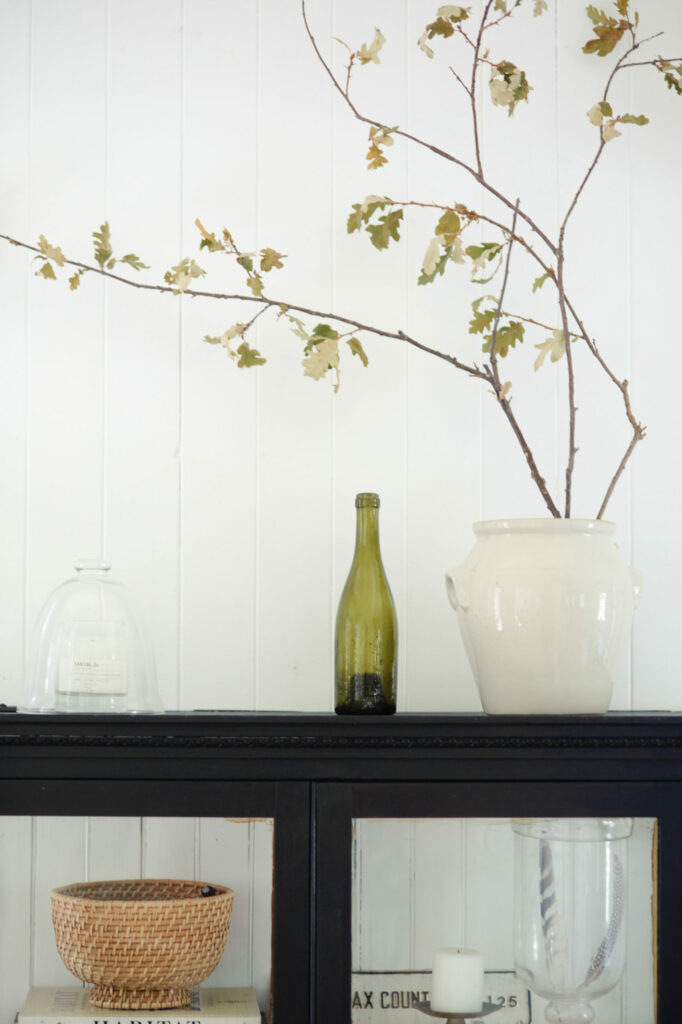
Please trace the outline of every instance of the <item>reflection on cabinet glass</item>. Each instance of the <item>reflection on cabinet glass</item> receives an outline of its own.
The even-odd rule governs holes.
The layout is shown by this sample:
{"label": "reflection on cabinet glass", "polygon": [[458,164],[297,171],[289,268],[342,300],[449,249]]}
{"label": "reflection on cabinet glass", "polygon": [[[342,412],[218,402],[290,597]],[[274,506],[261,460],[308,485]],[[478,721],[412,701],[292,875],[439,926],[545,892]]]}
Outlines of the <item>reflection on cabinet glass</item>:
{"label": "reflection on cabinet glass", "polygon": [[145,877],[194,879],[228,885],[236,894],[228,942],[219,965],[204,986],[254,986],[261,1011],[270,1011],[274,825],[272,819],[121,817],[5,816],[0,819],[0,961],[2,965],[2,985],[0,989],[0,1022],[11,1022],[31,985],[49,986],[78,985],[77,979],[65,968],[57,953],[51,920],[50,889],[76,881]]}
{"label": "reflection on cabinet glass", "polygon": [[[527,909],[523,924],[520,901],[536,903],[540,925],[532,940],[541,945],[546,941],[558,944],[558,957],[575,957],[575,971],[587,975],[592,964],[591,988],[598,990],[597,975],[606,978],[604,959],[625,959],[621,979],[591,1002],[599,1024],[650,1024],[655,1018],[654,908],[657,829],[655,818],[616,819],[632,834],[612,847],[618,852],[604,858],[605,843],[594,842],[584,829],[572,829],[580,855],[563,865],[560,861],[561,849],[539,837],[537,843],[516,835],[509,818],[353,818],[352,883],[352,971],[357,972],[430,972],[434,950],[444,946],[472,948],[483,951],[486,971],[514,971],[516,929],[529,928]],[[532,1021],[543,1022],[547,1000],[531,993]],[[427,1019],[417,1011],[402,1011],[399,1020],[405,1024]],[[524,878],[519,865],[524,855],[534,871],[537,862],[537,878]],[[583,949],[571,951],[571,929],[581,930]],[[544,904],[544,920],[539,917],[542,900],[549,895],[552,899]],[[352,1020],[365,1021],[362,1013],[352,1013]],[[424,979],[415,974],[415,991]],[[602,819],[577,819],[588,824]],[[587,913],[597,920],[584,922]]]}

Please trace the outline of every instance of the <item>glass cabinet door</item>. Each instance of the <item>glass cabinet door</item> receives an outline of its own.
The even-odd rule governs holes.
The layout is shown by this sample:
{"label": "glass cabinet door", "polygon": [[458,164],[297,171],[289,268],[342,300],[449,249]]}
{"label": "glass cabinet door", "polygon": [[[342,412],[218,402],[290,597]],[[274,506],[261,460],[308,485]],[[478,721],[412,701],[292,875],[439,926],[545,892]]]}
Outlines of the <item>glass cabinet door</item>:
{"label": "glass cabinet door", "polygon": [[[353,818],[352,852],[352,979],[351,1020],[356,1024],[372,1020],[413,1024],[427,1020],[419,1008],[431,996],[435,950],[446,950],[439,968],[453,978],[458,964],[471,959],[455,950],[477,950],[484,960],[483,1003],[503,1007],[492,1019],[504,1024],[523,1024],[528,1021],[585,1022],[593,1018],[600,1024],[650,1024],[655,1019],[653,898],[655,893],[656,821],[650,817],[527,819],[491,818]],[[440,998],[450,990],[458,998],[457,981],[451,990],[441,976]],[[439,1009],[464,1009],[458,1005]]]}

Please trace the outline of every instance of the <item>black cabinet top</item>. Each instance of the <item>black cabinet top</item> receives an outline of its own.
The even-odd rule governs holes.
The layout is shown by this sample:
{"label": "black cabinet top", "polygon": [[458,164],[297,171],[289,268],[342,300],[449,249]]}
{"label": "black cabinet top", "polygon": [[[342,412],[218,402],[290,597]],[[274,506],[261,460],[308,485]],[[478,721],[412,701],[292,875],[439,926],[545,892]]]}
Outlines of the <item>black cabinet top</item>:
{"label": "black cabinet top", "polygon": [[227,712],[196,711],[146,715],[0,714],[0,778],[161,778],[247,780],[397,780],[428,781],[467,779],[672,779],[682,778],[682,715],[663,712],[615,712],[602,716],[488,716],[481,714],[399,714],[384,717],[345,716],[317,713]]}

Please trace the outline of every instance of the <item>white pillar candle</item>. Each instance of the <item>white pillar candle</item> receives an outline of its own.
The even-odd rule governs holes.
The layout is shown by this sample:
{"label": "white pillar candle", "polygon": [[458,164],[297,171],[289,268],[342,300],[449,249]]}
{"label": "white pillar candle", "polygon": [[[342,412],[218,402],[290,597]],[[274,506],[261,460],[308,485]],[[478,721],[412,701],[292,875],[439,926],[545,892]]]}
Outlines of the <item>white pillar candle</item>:
{"label": "white pillar candle", "polygon": [[482,1008],[484,971],[482,954],[475,950],[452,947],[445,947],[434,951],[431,985],[430,1004],[431,1009],[442,1012],[457,1012],[478,1011]]}

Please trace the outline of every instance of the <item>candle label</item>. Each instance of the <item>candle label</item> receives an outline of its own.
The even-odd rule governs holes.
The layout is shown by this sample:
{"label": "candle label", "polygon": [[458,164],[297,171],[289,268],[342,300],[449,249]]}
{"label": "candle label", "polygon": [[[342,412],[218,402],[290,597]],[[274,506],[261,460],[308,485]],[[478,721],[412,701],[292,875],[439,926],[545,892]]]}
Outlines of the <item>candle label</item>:
{"label": "candle label", "polygon": [[[360,971],[352,973],[351,986],[351,1024],[425,1024],[429,1019],[418,1008],[419,1003],[430,1001],[431,971],[384,972]],[[470,1024],[489,1024],[531,1024],[530,992],[520,983],[513,971],[485,971],[484,976],[483,1002],[493,1002],[501,1008],[491,1018],[478,1018],[474,1015],[470,1019]]]}
{"label": "candle label", "polygon": [[128,643],[124,624],[116,622],[73,622],[64,624],[59,639],[59,675],[58,692],[72,694],[77,693],[94,694],[121,695],[127,693],[128,653]]}

